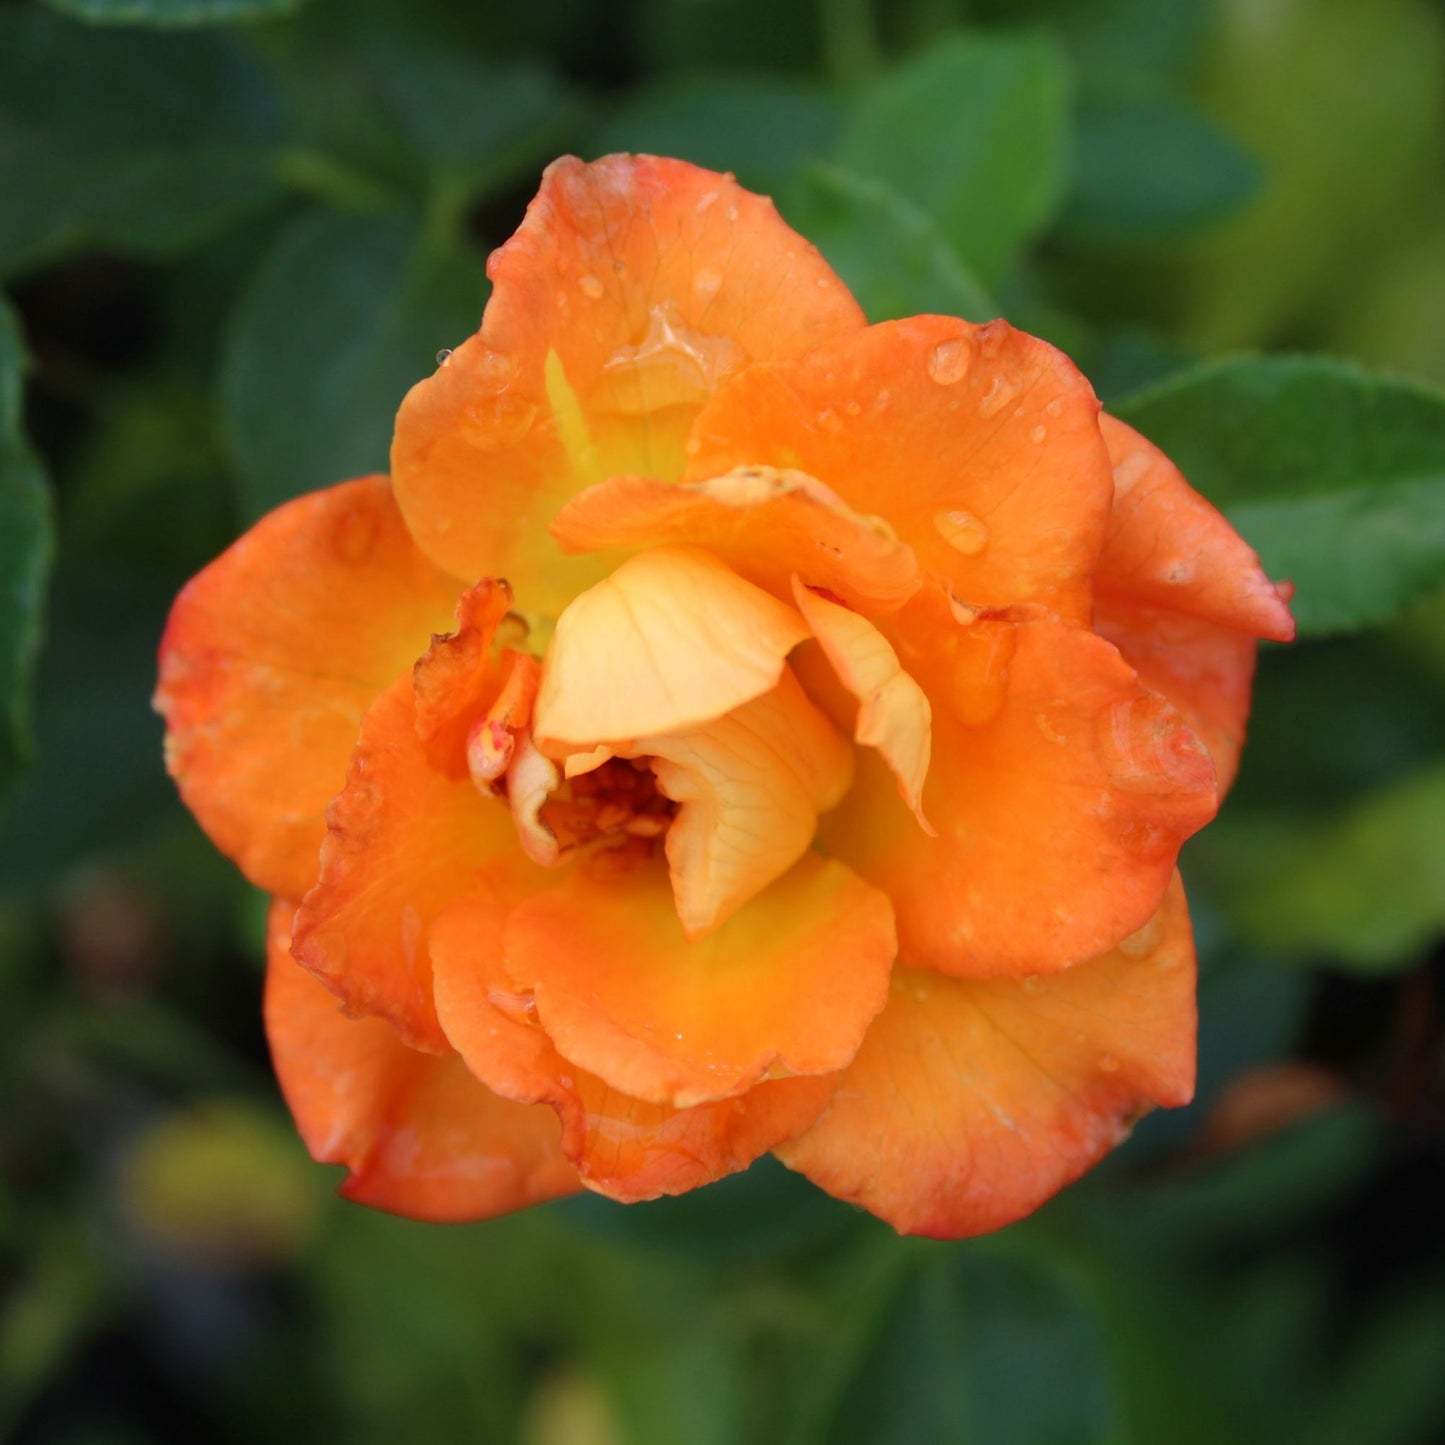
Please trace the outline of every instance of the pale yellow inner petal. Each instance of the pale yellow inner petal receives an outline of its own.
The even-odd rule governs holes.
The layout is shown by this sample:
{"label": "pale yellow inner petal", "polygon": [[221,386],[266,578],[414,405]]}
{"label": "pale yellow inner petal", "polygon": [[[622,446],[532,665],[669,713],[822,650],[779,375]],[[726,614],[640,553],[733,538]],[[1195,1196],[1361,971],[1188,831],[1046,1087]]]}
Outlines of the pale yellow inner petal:
{"label": "pale yellow inner petal", "polygon": [[921,799],[931,754],[931,710],[928,698],[917,682],[903,669],[892,647],[873,622],[808,588],[795,576],[792,587],[798,607],[839,678],[859,702],[854,740],[877,750],[894,774],[901,795],[927,834],[935,833],[922,812]]}
{"label": "pale yellow inner petal", "polygon": [[534,717],[534,734],[542,750],[557,753],[678,731],[722,716],[776,686],[789,650],[809,635],[802,616],[704,551],[688,547],[664,547],[630,557],[609,576],[576,598],[560,616],[545,662]]}

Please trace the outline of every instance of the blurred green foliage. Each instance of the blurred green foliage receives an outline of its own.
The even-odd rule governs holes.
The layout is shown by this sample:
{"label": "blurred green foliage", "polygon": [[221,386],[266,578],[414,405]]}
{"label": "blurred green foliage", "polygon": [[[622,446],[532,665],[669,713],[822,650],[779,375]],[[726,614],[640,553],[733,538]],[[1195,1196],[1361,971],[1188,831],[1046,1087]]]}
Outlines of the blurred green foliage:
{"label": "blurred green foliage", "polygon": [[[963,1441],[991,1445],[1429,1445],[1445,1426],[1445,420],[1444,15],[1428,0],[538,0],[0,0],[0,493],[0,1237],[0,1431],[48,1445],[179,1440],[518,1441],[525,1445]],[[478,1227],[424,1228],[340,1203],[295,1141],[270,1079],[259,1022],[261,906],[174,802],[148,703],[155,645],[173,592],[259,513],[292,494],[385,465],[392,416],[405,388],[475,326],[486,298],[485,253],[513,230],[545,161],[563,151],[658,150],[736,172],[821,245],[875,319],[926,310],[1014,319],[1074,354],[1109,405],[1159,440],[1298,591],[1303,643],[1264,650],[1245,768],[1223,817],[1185,853],[1202,961],[1200,1102],[1144,1122],[1128,1147],[1034,1218],[991,1239],[946,1246],[902,1239],[769,1163],[689,1198],[626,1209],[583,1198]]]}

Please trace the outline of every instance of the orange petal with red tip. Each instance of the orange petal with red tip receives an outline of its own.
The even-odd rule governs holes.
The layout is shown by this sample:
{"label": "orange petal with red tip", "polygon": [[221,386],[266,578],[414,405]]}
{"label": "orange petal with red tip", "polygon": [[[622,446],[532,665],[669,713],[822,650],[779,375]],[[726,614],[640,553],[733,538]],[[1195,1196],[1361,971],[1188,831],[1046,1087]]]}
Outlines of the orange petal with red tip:
{"label": "orange petal with red tip", "polygon": [[673,732],[716,718],[776,686],[788,651],[810,634],[798,612],[740,577],[713,556],[692,548],[670,547],[639,553],[575,600],[559,619],[546,658],[534,715],[534,733],[540,748],[562,750]]}
{"label": "orange petal with red tip", "polygon": [[820,844],[890,895],[897,911],[901,948],[918,963],[966,978],[1045,973],[1095,957],[1144,923],[1159,905],[1183,841],[1212,817],[1218,805],[1215,772],[1204,746],[1170,705],[1146,687],[1107,641],[1044,616],[1018,622],[981,615],[967,625],[951,621],[948,600],[929,590],[901,615],[894,643],[932,700],[934,749],[922,803],[939,836],[926,838],[899,802],[891,778],[869,753],[860,758],[857,781],[844,803],[820,821]]}
{"label": "orange petal with red tip", "polygon": [[456,604],[454,629],[447,635],[435,637],[426,652],[416,662],[413,669],[413,693],[416,729],[434,763],[459,776],[467,764],[466,748],[468,730],[500,689],[502,668],[492,649],[498,626],[511,607],[512,597],[507,583],[486,578],[463,593]]}
{"label": "orange petal with red tip", "polygon": [[1253,635],[1178,611],[1137,606],[1104,597],[1096,608],[1095,627],[1099,634],[1114,644],[1143,683],[1167,699],[1208,749],[1216,771],[1221,797],[1236,777],[1249,712],[1257,649]]}
{"label": "orange petal with red tip", "polygon": [[1060,351],[999,321],[980,327],[948,318],[926,316],[884,323],[822,345],[806,355],[748,369],[728,382],[697,418],[688,447],[687,481],[701,480],[746,464],[798,469],[822,480],[854,510],[884,516],[926,569],[949,579],[957,595],[976,606],[1041,603],[1073,621],[1088,622],[1091,578],[1101,545],[1113,486],[1108,456],[1098,425],[1098,404],[1089,385]]}
{"label": "orange petal with red tip", "polygon": [[876,748],[895,776],[900,795],[927,834],[935,832],[922,813],[921,798],[931,755],[931,708],[924,690],[902,668],[896,654],[880,631],[864,617],[813,592],[794,576],[792,589],[800,610],[839,679],[860,702],[853,735],[859,744]]}
{"label": "orange petal with red tip", "polygon": [[796,352],[863,325],[862,312],[813,246],[784,225],[770,201],[742,190],[730,178],[680,162],[644,156],[609,156],[589,165],[569,156],[550,166],[520,228],[488,261],[493,290],[481,329],[406,397],[399,416],[391,460],[400,503],[418,543],[439,565],[463,578],[502,573],[512,581],[524,606],[552,616],[603,572],[594,558],[563,558],[541,527],[574,492],[612,475],[641,474],[674,480],[681,473],[688,427],[700,407],[725,378],[748,363]]}
{"label": "orange petal with red tip", "polygon": [[617,877],[585,864],[550,889],[519,904],[507,918],[503,934],[504,969],[516,992],[534,997],[540,1023],[562,1056],[632,1097],[682,1108],[743,1093],[765,1078],[832,1072],[850,1060],[870,1020],[883,1005],[896,944],[889,900],[840,864],[809,855],[704,940],[685,940],[665,870],[646,862]]}
{"label": "orange petal with red tip", "polygon": [[509,1099],[550,1105],[562,1121],[563,1148],[588,1188],[625,1203],[689,1191],[744,1168],[763,1153],[790,1138],[815,1120],[831,1096],[834,1076],[804,1077],[763,1082],[739,1096],[682,1109],[629,1097],[559,1055],[543,1029],[529,1015],[525,996],[509,995],[498,972],[502,920],[512,904],[484,892],[459,901],[438,919],[430,934],[438,1010],[447,1034],[478,1078]]}
{"label": "orange petal with red tip", "polygon": [[1294,640],[1295,625],[1283,598],[1262,570],[1257,555],[1212,505],[1192,489],[1166,455],[1127,425],[1105,414],[1099,419],[1113,465],[1115,496],[1107,540],[1099,561],[1096,591],[1113,602],[1173,611],[1282,643]]}
{"label": "orange petal with red tip", "polygon": [[412,676],[407,673],[381,696],[366,715],[344,788],[331,807],[318,884],[305,895],[295,923],[294,954],[338,995],[352,1015],[377,1015],[387,1020],[409,1045],[440,1053],[448,1048],[433,1008],[426,931],[435,915],[468,888],[475,868],[500,857],[514,856],[524,868],[506,803],[481,796],[464,770],[458,776],[434,767],[417,733]]}
{"label": "orange petal with red tip", "polygon": [[550,1110],[501,1098],[477,1081],[454,1052],[440,1058],[408,1049],[383,1021],[346,1019],[333,996],[289,955],[289,928],[294,905],[277,900],[269,917],[265,1019],[278,1080],[307,1147],[318,1162],[342,1164],[349,1172],[340,1192],[358,1202],[418,1219],[447,1222],[487,1218],[574,1192],[580,1187],[576,1171],[562,1155],[559,1122]]}
{"label": "orange petal with red tip", "polygon": [[701,544],[743,576],[781,597],[787,597],[791,575],[798,572],[807,584],[823,588],[853,607],[868,612],[895,610],[917,590],[920,575],[916,559],[883,519],[854,512],[827,486],[803,472],[748,466],[698,482],[675,484],[637,477],[615,477],[574,496],[549,526],[565,551],[588,551],[682,544]]}
{"label": "orange petal with red tip", "polygon": [[166,761],[186,803],[216,845],[237,862],[251,882],[268,891],[297,897],[315,882],[328,802],[342,786],[362,715],[378,693],[425,648],[433,631],[448,626],[457,589],[412,544],[384,477],[371,477],[303,496],[270,513],[189,583],[175,602],[160,648],[156,709],[167,719]]}
{"label": "orange petal with red tip", "polygon": [[677,913],[686,939],[705,937],[765,887],[781,877],[810,848],[819,814],[838,804],[852,780],[852,750],[786,669],[776,689],[720,718],[684,733],[641,740],[628,755],[651,758],[659,791],[681,805],[666,834],[666,852]]}
{"label": "orange petal with red tip", "polygon": [[900,966],[889,1002],[841,1079],[831,1107],[813,1128],[777,1151],[783,1161],[837,1197],[861,1205],[905,1233],[953,1239],[996,1230],[1030,1213],[1126,1137],[1135,1119],[1154,1105],[1180,1106],[1193,1096],[1196,1026],[1194,949],[1184,894],[1176,876],[1157,915],[1140,932],[1103,956],[1046,979],[965,980]]}

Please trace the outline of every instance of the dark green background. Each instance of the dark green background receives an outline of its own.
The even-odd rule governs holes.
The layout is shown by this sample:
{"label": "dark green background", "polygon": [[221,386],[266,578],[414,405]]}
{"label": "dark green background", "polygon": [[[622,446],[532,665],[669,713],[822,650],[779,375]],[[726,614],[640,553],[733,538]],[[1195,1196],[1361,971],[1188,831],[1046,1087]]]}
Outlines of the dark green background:
{"label": "dark green background", "polygon": [[[847,1445],[1426,1445],[1445,1437],[1445,403],[1445,11],[1422,0],[310,0],[0,0],[0,514],[0,1434],[51,1445],[200,1440]],[[1203,966],[1200,1101],[1153,1118],[1089,1180],[999,1237],[947,1246],[906,1240],[769,1164],[688,1198],[630,1209],[582,1198],[495,1223],[444,1230],[375,1215],[331,1198],[335,1172],[307,1162],[272,1084],[259,1025],[261,906],[174,801],[148,702],[157,637],[175,589],[254,518],[284,497],[384,465],[394,407],[409,384],[475,326],[485,300],[484,255],[513,229],[549,158],[652,149],[735,171],[825,249],[875,319],[927,310],[1009,318],[1069,350],[1111,406],[1166,446],[1298,592],[1301,644],[1264,650],[1246,766],[1223,816],[1185,852]]]}

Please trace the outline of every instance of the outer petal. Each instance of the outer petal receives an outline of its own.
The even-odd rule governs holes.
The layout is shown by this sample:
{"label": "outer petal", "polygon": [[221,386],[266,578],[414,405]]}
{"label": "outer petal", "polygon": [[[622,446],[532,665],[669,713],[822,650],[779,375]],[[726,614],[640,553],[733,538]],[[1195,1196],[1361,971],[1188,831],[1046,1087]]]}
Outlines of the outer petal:
{"label": "outer petal", "polygon": [[480,331],[408,395],[398,419],[392,464],[402,508],[420,545],[438,564],[462,577],[505,573],[526,605],[553,616],[601,571],[593,559],[563,560],[542,527],[572,493],[608,476],[632,472],[673,479],[681,472],[686,429],[721,380],[749,362],[788,354],[864,324],[859,308],[814,248],[784,225],[770,202],[740,189],[731,179],[678,161],[612,155],[589,165],[568,157],[551,165],[519,231],[488,262],[494,290]]}
{"label": "outer petal", "polygon": [[341,787],[362,714],[376,695],[425,648],[431,631],[447,629],[457,589],[411,543],[385,478],[371,477],[303,496],[270,513],[187,585],[175,603],[161,644],[155,706],[167,721],[167,763],[184,799],[212,839],[261,888],[295,898],[314,883],[327,803]]}
{"label": "outer petal", "polygon": [[966,626],[950,622],[946,603],[930,592],[909,608],[896,637],[903,659],[928,692],[933,705],[933,758],[923,804],[939,835],[926,838],[899,803],[891,779],[870,755],[861,757],[856,784],[843,804],[820,822],[820,842],[894,899],[903,951],[919,964],[969,978],[1049,972],[1096,956],[1144,923],[1159,905],[1183,840],[1209,820],[1217,806],[1214,769],[1202,745],[1169,704],[1145,687],[1108,642],[1045,617],[1019,622],[980,616]]}
{"label": "outer petal", "polygon": [[305,896],[295,922],[294,955],[321,978],[354,1015],[375,1014],[387,1019],[408,1044],[437,1052],[448,1049],[433,1008],[426,932],[434,916],[469,887],[475,869],[497,858],[520,856],[508,808],[502,801],[483,798],[466,775],[435,768],[417,732],[412,677],[406,674],[379,698],[366,716],[345,786],[330,810],[328,834],[321,853],[321,879]]}
{"label": "outer petal", "polygon": [[562,1058],[520,999],[513,999],[505,1012],[497,1003],[508,998],[498,974],[501,925],[508,907],[493,894],[480,893],[457,903],[438,919],[430,935],[438,1009],[448,1035],[477,1076],[508,1099],[550,1104],[562,1121],[563,1146],[588,1188],[626,1203],[689,1191],[747,1166],[762,1153],[797,1134],[817,1117],[831,1095],[834,1075],[763,1082],[741,1096],[681,1109],[631,1098]]}
{"label": "outer petal", "polygon": [[1097,421],[1098,404],[1086,381],[1061,352],[998,321],[979,327],[944,317],[918,317],[869,327],[796,358],[750,369],[730,380],[698,418],[688,445],[687,480],[716,476],[744,464],[801,469],[829,485],[851,508],[885,516],[924,567],[950,579],[957,595],[978,606],[1040,602],[1072,620],[1088,621],[1091,577],[1103,538],[1112,490],[1109,462]]}
{"label": "outer petal", "polygon": [[454,1053],[441,1058],[409,1050],[380,1020],[349,1020],[340,1013],[335,998],[290,957],[288,932],[294,905],[276,900],[269,919],[266,1022],[278,1079],[307,1147],[318,1161],[345,1165],[349,1172],[341,1193],[358,1202],[424,1220],[455,1221],[495,1216],[577,1190],[578,1175],[562,1155],[558,1122],[550,1111],[500,1098],[477,1081]]}
{"label": "outer petal", "polygon": [[883,1005],[896,946],[889,900],[843,867],[810,854],[709,937],[689,944],[682,934],[665,872],[655,865],[642,865],[621,877],[605,877],[586,866],[511,911],[504,930],[504,968],[517,993],[534,996],[540,1023],[561,1055],[631,1096],[680,1107],[739,1095],[766,1078],[833,1072],[850,1060],[870,1020]]}
{"label": "outer petal", "polygon": [[837,676],[860,703],[853,735],[859,744],[876,748],[896,777],[900,794],[927,833],[935,832],[922,813],[921,798],[931,756],[931,707],[920,685],[905,671],[885,637],[867,619],[811,591],[795,576],[792,584],[797,604]]}
{"label": "outer petal", "polygon": [[1099,560],[1096,590],[1113,602],[1178,612],[1258,637],[1283,642],[1293,641],[1296,627],[1283,598],[1261,569],[1257,555],[1212,505],[1192,489],[1166,455],[1127,425],[1104,414],[1099,420],[1114,469],[1115,497],[1106,544]]}
{"label": "outer petal", "polygon": [[1168,457],[1125,424],[1106,416],[1100,419],[1114,465],[1116,494],[1108,541],[1100,560],[1095,628],[1116,645],[1145,682],[1172,702],[1209,747],[1223,792],[1234,779],[1248,715],[1257,637],[1289,642],[1295,626],[1280,592],[1265,576],[1254,553],[1212,506],[1190,488]]}
{"label": "outer petal", "polygon": [[638,554],[575,600],[559,620],[546,659],[535,711],[534,732],[540,746],[582,746],[672,732],[713,719],[767,692],[779,681],[787,651],[810,635],[799,613],[735,574],[716,558],[695,549],[670,547]]}
{"label": "outer petal", "polygon": [[1141,681],[1170,702],[1207,747],[1215,767],[1221,797],[1236,776],[1249,711],[1257,645],[1252,635],[1177,611],[1138,606],[1111,598],[1101,600],[1096,610],[1095,629],[1118,648],[1125,661],[1138,672]]}
{"label": "outer petal", "polygon": [[895,610],[918,589],[920,574],[912,550],[898,541],[887,521],[851,511],[830,488],[804,473],[765,467],[741,467],[722,476],[680,485],[637,477],[615,477],[574,496],[549,526],[565,551],[588,551],[690,543],[703,546],[749,580],[786,599],[795,572],[810,585],[824,588],[853,607],[868,612]]}
{"label": "outer petal", "polygon": [[1185,900],[1176,876],[1158,915],[1144,929],[1104,956],[1049,979],[958,980],[923,971],[899,969],[887,1009],[874,1024],[819,1124],[777,1152],[784,1161],[841,1199],[861,1204],[905,1233],[954,1238],[993,1231],[1031,1212],[1100,1159],[1151,1105],[1179,1106],[1192,1098],[1195,1052],[1194,950]]}

